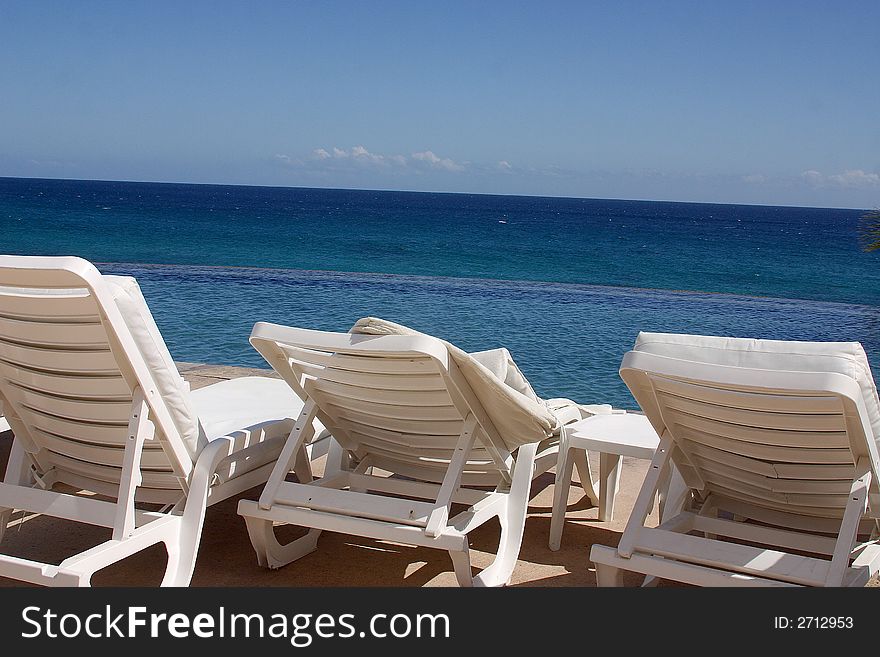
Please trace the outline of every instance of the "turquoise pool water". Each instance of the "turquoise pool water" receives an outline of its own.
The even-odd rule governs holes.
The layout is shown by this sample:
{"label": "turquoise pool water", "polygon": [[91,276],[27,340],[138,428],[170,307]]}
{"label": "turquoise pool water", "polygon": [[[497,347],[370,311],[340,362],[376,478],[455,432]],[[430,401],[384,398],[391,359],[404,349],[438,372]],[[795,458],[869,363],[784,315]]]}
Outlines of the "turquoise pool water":
{"label": "turquoise pool water", "polygon": [[268,321],[315,329],[345,331],[362,315],[380,316],[444,338],[469,351],[506,346],[541,396],[568,396],[582,402],[605,402],[630,409],[636,406],[617,373],[620,360],[640,330],[808,340],[859,340],[864,344],[875,371],[880,371],[880,308],[865,305],[583,285],[433,277],[188,266],[155,266],[116,264],[99,266],[103,272],[136,276],[175,359],[252,366],[267,366],[246,340],[255,321]]}

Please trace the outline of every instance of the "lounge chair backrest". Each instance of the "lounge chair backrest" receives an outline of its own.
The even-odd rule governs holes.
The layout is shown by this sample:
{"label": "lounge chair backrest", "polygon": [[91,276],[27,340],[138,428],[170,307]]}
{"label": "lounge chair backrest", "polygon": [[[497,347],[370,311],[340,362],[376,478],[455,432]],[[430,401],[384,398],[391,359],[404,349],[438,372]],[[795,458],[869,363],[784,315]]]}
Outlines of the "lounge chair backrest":
{"label": "lounge chair backrest", "polygon": [[0,256],[0,401],[15,434],[35,464],[37,477],[51,474],[55,480],[113,495],[120,481],[135,391],[142,391],[155,427],[155,439],[146,443],[141,460],[142,490],[145,496],[150,489],[179,490],[192,469],[195,456],[204,443],[204,436],[189,400],[188,389],[174,365],[134,279],[101,275],[88,261],[72,257]]}
{"label": "lounge chair backrest", "polygon": [[250,342],[301,397],[315,401],[319,418],[337,441],[360,461],[390,472],[426,481],[442,482],[469,414],[475,417],[478,426],[476,446],[471,452],[462,480],[466,483],[489,476],[497,476],[505,468],[509,454],[488,415],[441,341],[426,335],[364,335],[316,331],[259,323],[253,329]]}
{"label": "lounge chair backrest", "polygon": [[[507,449],[512,451],[523,445],[537,442],[558,434],[561,425],[559,417],[540,399],[513,360],[509,352],[503,348],[474,353],[467,353],[453,344],[443,340],[438,340],[447,350],[452,360],[469,384],[478,401],[491,417],[492,422]],[[424,336],[434,340],[438,339],[405,326],[376,317],[365,317],[358,320],[351,329],[351,333],[369,335],[401,335]]]}
{"label": "lounge chair backrest", "polygon": [[840,518],[845,510],[857,463],[867,464],[873,472],[869,495],[872,515],[880,514],[877,440],[880,435],[880,404],[865,353],[860,344],[780,341],[648,333],[642,333],[621,364],[620,374],[659,435],[672,438],[672,458],[689,487],[724,500],[800,515]]}

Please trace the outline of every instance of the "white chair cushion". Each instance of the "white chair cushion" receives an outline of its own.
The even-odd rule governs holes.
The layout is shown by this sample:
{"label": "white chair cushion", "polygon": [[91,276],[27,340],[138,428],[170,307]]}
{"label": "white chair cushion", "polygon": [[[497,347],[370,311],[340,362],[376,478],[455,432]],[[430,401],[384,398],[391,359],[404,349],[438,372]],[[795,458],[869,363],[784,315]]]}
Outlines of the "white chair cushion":
{"label": "white chair cushion", "polygon": [[188,452],[194,460],[206,442],[205,436],[200,430],[197,415],[190,401],[188,387],[178,371],[135,279],[130,277],[104,275],[103,279],[107,284],[125,323],[153,375],[158,391],[165,403]]}
{"label": "white chair cushion", "polygon": [[237,429],[267,422],[290,418],[295,419],[302,410],[303,402],[283,380],[264,377],[244,377],[222,381],[190,392],[193,405],[200,419],[208,441],[221,437]]}
{"label": "white chair cushion", "polygon": [[[164,400],[191,456],[195,460],[207,442],[233,432],[297,416],[302,409],[303,403],[287,384],[280,380],[261,377],[246,377],[220,382],[192,392],[178,371],[135,279],[121,276],[104,276],[122,316],[153,375],[160,394]],[[236,444],[236,450],[247,448],[248,471],[276,458],[283,440],[272,440],[273,445]],[[263,432],[253,432],[253,437],[264,436]],[[318,422],[316,426],[318,433],[324,429]],[[235,474],[241,474],[242,470],[240,465]],[[223,467],[217,470],[223,475]]]}
{"label": "white chair cushion", "polygon": [[[226,436],[233,437],[235,451],[220,463],[216,470],[220,481],[226,481],[267,464],[276,461],[293,426],[293,421],[301,412],[304,403],[283,380],[261,377],[243,377],[219,382],[193,391],[191,395],[193,403],[209,441]],[[314,420],[316,438],[322,434],[324,427],[319,421]],[[291,419],[289,423],[277,424],[286,419]]]}

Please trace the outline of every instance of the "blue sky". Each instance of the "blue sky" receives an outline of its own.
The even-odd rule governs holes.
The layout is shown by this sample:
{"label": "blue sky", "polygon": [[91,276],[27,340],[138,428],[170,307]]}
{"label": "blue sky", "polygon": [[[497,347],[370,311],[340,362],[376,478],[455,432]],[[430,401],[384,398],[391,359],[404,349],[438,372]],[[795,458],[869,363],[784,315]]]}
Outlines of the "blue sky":
{"label": "blue sky", "polygon": [[880,5],[877,1],[528,2],[220,2],[0,1],[0,175],[421,190],[852,207],[880,206]]}

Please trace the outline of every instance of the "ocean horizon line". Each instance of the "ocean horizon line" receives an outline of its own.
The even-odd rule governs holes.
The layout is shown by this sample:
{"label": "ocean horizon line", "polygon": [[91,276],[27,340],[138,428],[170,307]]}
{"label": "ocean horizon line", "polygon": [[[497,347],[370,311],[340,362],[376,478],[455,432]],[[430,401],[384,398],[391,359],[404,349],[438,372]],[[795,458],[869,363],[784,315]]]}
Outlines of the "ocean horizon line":
{"label": "ocean horizon line", "polygon": [[391,278],[399,280],[440,281],[499,285],[513,287],[557,287],[587,290],[604,290],[637,293],[647,293],[656,292],[683,296],[721,298],[810,304],[815,305],[844,306],[849,308],[880,309],[880,305],[842,301],[835,301],[768,295],[745,294],[700,290],[568,282],[533,279],[491,278],[475,276],[460,276],[392,273],[373,271],[357,271],[253,266],[249,265],[219,265],[176,263],[152,263],[129,261],[94,261],[94,266],[125,267],[134,267],[154,269],[168,268],[291,273],[344,276],[359,276],[377,278]]}
{"label": "ocean horizon line", "polygon": [[3,251],[14,253],[76,254],[93,262],[250,268],[276,270],[420,276],[450,279],[592,286],[596,289],[649,290],[736,297],[826,301],[880,308],[880,253],[867,253],[858,248],[859,212],[830,209],[463,194],[195,184],[0,178],[0,216],[4,217]]}
{"label": "ocean horizon line", "polygon": [[154,180],[44,177],[0,175],[0,179],[16,180],[95,183],[192,186],[207,187],[236,187],[270,189],[295,189],[313,191],[319,191],[391,193],[512,198],[572,200],[672,204],[766,208],[780,208],[826,210],[844,210],[865,212],[871,209],[843,206],[821,206],[709,201],[685,201],[670,199],[603,197],[533,194],[512,194],[485,192],[461,192],[441,190],[429,190],[344,187],[316,187],[297,185],[287,185],[243,183],[197,182]]}

